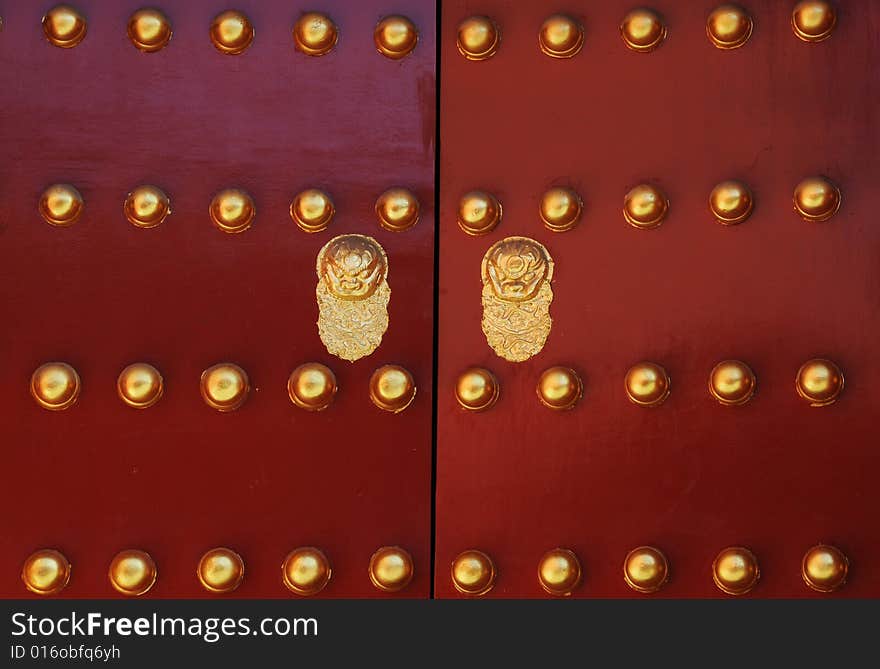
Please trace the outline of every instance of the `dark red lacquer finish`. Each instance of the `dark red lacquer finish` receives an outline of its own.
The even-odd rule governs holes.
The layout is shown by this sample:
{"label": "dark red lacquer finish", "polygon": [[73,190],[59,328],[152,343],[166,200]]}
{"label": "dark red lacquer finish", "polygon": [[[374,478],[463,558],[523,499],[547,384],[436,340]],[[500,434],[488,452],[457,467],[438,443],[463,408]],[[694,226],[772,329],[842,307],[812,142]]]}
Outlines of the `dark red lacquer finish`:
{"label": "dark red lacquer finish", "polygon": [[[159,2],[175,30],[170,45],[155,54],[140,53],[126,38],[126,22],[140,1],[77,0],[74,4],[89,20],[86,39],[73,49],[57,49],[45,40],[39,20],[52,3],[4,3],[0,51],[0,279],[3,315],[0,337],[1,474],[0,596],[26,596],[19,574],[29,552],[44,547],[60,549],[74,565],[66,597],[111,597],[107,567],[117,550],[136,547],[152,554],[160,575],[149,597],[207,597],[195,577],[199,556],[214,546],[229,546],[245,558],[245,578],[235,597],[286,597],[280,562],[296,546],[318,545],[332,561],[333,578],[321,597],[379,597],[367,575],[369,557],[381,545],[401,545],[414,556],[415,580],[396,597],[427,597],[430,583],[430,516],[435,12],[432,1],[406,3],[405,12],[421,33],[414,53],[398,62],[379,55],[372,40],[375,24],[396,9],[378,1],[318,3],[339,25],[340,39],[332,53],[316,59],[295,51],[290,29],[301,12],[315,8],[275,0],[234,2],[254,23],[256,40],[242,56],[221,55],[207,35],[212,18],[227,7],[215,2]],[[347,231],[372,235],[383,245],[390,259],[390,326],[378,351],[353,364],[328,356],[316,332],[315,256],[328,239]],[[82,376],[83,390],[76,407],[55,413],[40,409],[28,394],[28,378],[37,365],[52,359],[70,362]],[[242,409],[225,415],[208,408],[199,396],[199,375],[209,364],[234,361],[249,373],[253,392]],[[293,407],[286,393],[287,376],[298,364],[320,361],[336,372],[340,390],[330,410],[312,414]],[[380,412],[369,401],[368,384],[373,369],[389,362],[405,366],[419,385],[415,402],[399,416]],[[124,366],[135,361],[151,362],[165,375],[165,397],[144,412],[127,408],[116,396],[115,379]],[[207,212],[213,194],[226,187],[244,188],[255,199],[257,214],[251,230],[227,236],[213,226]],[[126,221],[121,208],[127,192],[141,183],[157,184],[171,197],[173,214],[155,229],[139,230]],[[413,189],[422,203],[418,225],[399,234],[380,229],[372,209],[377,196],[392,185]],[[294,194],[311,186],[328,190],[338,210],[329,230],[310,236],[296,227],[287,211]],[[83,218],[70,228],[52,228],[36,212],[41,191],[56,182],[75,184],[86,202]]]}
{"label": "dark red lacquer finish", "polygon": [[[725,546],[746,545],[758,556],[762,576],[753,597],[820,597],[801,581],[801,559],[808,548],[820,542],[836,545],[851,559],[850,579],[834,596],[864,597],[880,595],[880,574],[874,566],[880,547],[873,497],[878,471],[875,417],[880,406],[877,346],[880,230],[877,226],[878,81],[876,36],[880,17],[871,3],[843,3],[833,37],[816,45],[799,41],[790,29],[791,3],[761,0],[745,3],[756,24],[749,43],[735,51],[719,51],[706,37],[706,18],[717,2],[654,2],[668,27],[668,39],[651,54],[626,49],[617,26],[632,4],[620,1],[557,6],[496,0],[475,4],[453,0],[442,7],[441,188],[436,594],[456,597],[448,570],[455,554],[472,547],[493,556],[499,576],[490,597],[543,597],[537,578],[537,563],[546,550],[562,545],[579,554],[585,578],[573,597],[640,597],[624,583],[622,564],[630,548],[655,545],[669,557],[671,579],[657,597],[722,597],[711,578],[712,560]],[[552,331],[543,352],[522,364],[507,363],[489,350],[480,327],[480,260],[490,244],[508,235],[527,235],[545,244],[556,261]],[[830,357],[845,371],[846,387],[836,404],[812,409],[795,392],[795,374],[802,363],[813,357]],[[728,358],[744,359],[757,374],[758,394],[744,407],[723,407],[710,398],[706,382],[715,363]],[[792,193],[801,178],[822,173],[841,186],[841,210],[826,223],[806,223],[793,212]],[[567,9],[586,26],[583,51],[570,61],[547,58],[538,48],[538,30],[548,13]],[[660,362],[672,376],[671,394],[663,405],[652,410],[630,404],[622,387],[625,371],[640,360]],[[573,366],[585,380],[585,398],[570,412],[552,412],[538,402],[534,390],[541,371],[553,365]],[[475,187],[496,194],[504,206],[502,224],[485,237],[468,237],[454,224],[459,197]],[[670,199],[669,215],[657,230],[639,230],[625,223],[621,210],[626,191],[644,181],[660,187]],[[754,191],[755,212],[739,226],[721,227],[710,215],[706,200],[716,182],[740,178]],[[468,62],[456,51],[456,25],[472,13],[488,14],[500,25],[499,53],[485,62]],[[573,186],[585,199],[584,219],[573,231],[548,232],[537,213],[540,195],[552,185]],[[457,375],[472,364],[490,368],[502,385],[499,402],[484,414],[459,409],[453,394]]]}

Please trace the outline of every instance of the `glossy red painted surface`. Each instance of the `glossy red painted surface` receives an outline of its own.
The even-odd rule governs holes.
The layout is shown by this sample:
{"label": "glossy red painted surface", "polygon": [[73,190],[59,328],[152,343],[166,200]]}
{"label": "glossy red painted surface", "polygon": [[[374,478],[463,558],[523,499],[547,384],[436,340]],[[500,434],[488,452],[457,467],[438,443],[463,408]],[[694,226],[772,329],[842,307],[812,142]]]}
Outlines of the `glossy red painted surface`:
{"label": "glossy red painted surface", "polygon": [[[544,2],[448,0],[442,10],[440,261],[436,594],[455,597],[448,568],[457,552],[474,547],[493,555],[500,573],[491,597],[540,597],[536,566],[543,552],[558,545],[575,550],[584,565],[584,582],[574,597],[639,597],[624,584],[621,565],[628,550],[645,543],[660,547],[670,559],[671,581],[658,597],[716,597],[709,568],[716,553],[728,545],[747,545],[758,555],[763,576],[752,597],[818,597],[800,579],[803,552],[820,541],[836,544],[851,558],[851,578],[838,597],[864,597],[880,595],[880,538],[873,499],[880,466],[874,422],[880,406],[877,335],[880,330],[880,229],[877,225],[878,57],[879,8],[871,3],[841,3],[837,31],[821,45],[796,40],[789,24],[792,3],[758,0],[746,3],[756,23],[750,43],[737,51],[717,51],[705,36],[705,19],[715,1],[653,3],[668,21],[669,39],[653,54],[627,51],[617,29],[631,3],[620,1],[547,6]],[[552,332],[542,353],[521,365],[504,362],[488,348],[480,328],[480,260],[491,243],[507,235],[530,235],[546,245],[556,261]],[[846,374],[846,390],[835,405],[810,409],[794,392],[797,367],[815,355],[835,359]],[[719,407],[706,392],[709,373],[715,363],[730,356],[748,361],[758,376],[758,395],[744,408]],[[827,224],[807,224],[792,213],[792,190],[802,176],[825,173],[842,187],[841,211]],[[672,394],[663,406],[652,411],[629,404],[622,388],[626,368],[645,358],[665,365],[672,377]],[[585,399],[570,413],[552,413],[538,403],[534,390],[541,370],[555,364],[573,365],[585,379]],[[587,27],[583,52],[572,60],[551,60],[539,52],[537,32],[547,13],[569,10]],[[659,229],[644,232],[626,225],[620,212],[625,192],[643,180],[658,184],[671,199],[670,215]],[[458,197],[474,187],[494,192],[504,204],[504,221],[487,237],[469,238],[454,223]],[[543,228],[537,211],[540,194],[551,185],[573,185],[586,199],[584,220],[574,231],[556,235]],[[501,381],[501,399],[491,411],[474,415],[459,409],[452,394],[456,375],[469,365],[487,366]],[[487,13],[502,27],[501,47],[494,59],[467,63],[455,49],[456,24],[472,13]],[[734,228],[713,222],[706,201],[715,182],[739,177],[751,186],[757,202],[751,219]]]}
{"label": "glossy red painted surface", "polygon": [[[2,3],[0,42],[0,304],[0,403],[2,407],[0,491],[0,597],[27,596],[18,575],[26,555],[40,547],[59,548],[74,565],[66,597],[114,597],[106,575],[111,557],[122,548],[141,548],[156,558],[160,577],[149,598],[206,596],[195,577],[201,553],[221,544],[242,553],[247,574],[235,597],[286,597],[279,566],[294,546],[318,545],[332,561],[333,577],[323,597],[379,597],[366,575],[369,557],[378,546],[398,543],[414,555],[416,577],[400,598],[429,595],[430,533],[435,11],[431,0],[404,3],[324,1],[318,4],[339,24],[340,43],[327,57],[310,58],[294,50],[290,28],[305,6],[272,0],[235,2],[253,21],[257,39],[243,56],[217,54],[207,36],[211,18],[227,6],[213,2],[158,2],[173,22],[174,36],[166,50],[141,54],[128,42],[124,26],[139,1],[75,0],[89,22],[87,39],[73,50],[54,48],[43,37],[39,19],[52,2]],[[328,356],[316,332],[315,257],[322,245],[341,232],[370,233],[386,248],[390,261],[390,328],[376,353],[353,364]],[[66,360],[79,371],[85,387],[76,407],[56,414],[40,409],[27,393],[30,372],[45,360]],[[206,407],[198,393],[199,374],[208,365],[228,359],[249,372],[254,392],[241,410],[224,416]],[[287,375],[307,360],[325,363],[337,374],[340,390],[331,409],[312,415],[294,408],[286,394]],[[373,408],[366,393],[371,372],[384,363],[402,364],[412,372],[419,387],[415,404],[398,416]],[[165,375],[166,394],[157,406],[141,412],[127,408],[115,395],[116,374],[131,361],[150,361]],[[241,235],[224,235],[207,218],[212,194],[226,187],[244,187],[257,201],[254,227]],[[139,183],[155,183],[171,196],[173,214],[155,230],[139,230],[126,222],[121,209],[127,192]],[[372,211],[376,196],[394,184],[413,188],[422,202],[418,226],[400,234],[381,230]],[[403,11],[420,29],[420,43],[411,57],[395,62],[376,53],[372,30],[382,15]],[[36,206],[41,190],[53,182],[72,182],[84,196],[85,215],[69,229],[54,229],[39,218]],[[294,194],[307,187],[325,188],[335,200],[337,215],[327,232],[308,236],[292,223],[287,210]]]}

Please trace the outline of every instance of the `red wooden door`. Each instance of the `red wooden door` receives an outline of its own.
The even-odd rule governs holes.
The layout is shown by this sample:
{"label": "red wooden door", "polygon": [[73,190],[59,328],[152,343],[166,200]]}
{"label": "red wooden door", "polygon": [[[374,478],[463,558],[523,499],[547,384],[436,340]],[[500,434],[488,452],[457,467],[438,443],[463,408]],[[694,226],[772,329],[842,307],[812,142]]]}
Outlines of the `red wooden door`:
{"label": "red wooden door", "polygon": [[[436,596],[716,597],[876,596],[880,587],[869,565],[880,544],[869,499],[877,465],[871,420],[877,410],[878,234],[871,222],[877,148],[876,9],[872,4],[755,1],[717,10],[714,2],[666,2],[641,10],[621,1],[552,7],[536,2],[443,2],[436,47],[434,2],[395,6],[327,0],[320,8],[248,1],[229,7],[194,1],[138,15],[139,3],[80,0],[71,8],[0,6],[0,147],[0,264],[5,319],[0,341],[0,400],[4,406],[0,595],[180,597],[419,597]],[[439,246],[434,245],[435,135],[440,137]],[[438,323],[434,323],[434,252],[439,252]],[[436,427],[436,496],[432,499],[432,430]],[[436,53],[444,76],[435,91]]]}
{"label": "red wooden door", "polygon": [[[3,407],[0,556],[0,596],[26,596],[21,566],[34,550],[57,549],[73,567],[63,597],[116,596],[107,573],[114,555],[127,548],[146,552],[159,571],[148,597],[214,597],[196,578],[201,556],[214,547],[228,548],[244,561],[244,578],[232,597],[286,597],[281,562],[297,547],[315,547],[325,555],[333,574],[320,597],[428,596],[430,580],[435,9],[433,2],[386,3],[327,0],[316,7],[276,1],[158,3],[174,34],[165,47],[148,53],[135,46],[126,31],[138,1],[74,0],[86,37],[75,44],[80,26],[70,14],[50,15],[48,33],[71,49],[50,44],[41,21],[51,2],[0,4],[0,147],[0,264],[3,316],[0,350],[0,403]],[[329,351],[319,336],[316,259],[329,240],[346,233],[370,236],[387,254],[388,325],[376,350],[352,363]],[[75,404],[60,412],[43,409],[27,391],[33,371],[46,362],[65,362],[78,373],[81,391]],[[251,390],[236,412],[214,411],[200,396],[200,374],[216,363],[234,363],[246,372]],[[338,391],[328,409],[316,413],[297,408],[288,395],[288,377],[302,363],[322,363],[334,373]],[[386,364],[408,370],[418,391],[411,405],[398,414],[379,409],[370,400],[370,375]],[[118,397],[117,376],[130,363],[148,363],[161,373],[165,392],[156,405],[139,411]],[[135,227],[122,211],[127,194],[144,184],[158,187],[170,199],[171,215],[151,229]],[[421,207],[417,224],[398,232],[380,226],[374,207],[383,191],[407,188]],[[326,191],[336,211],[325,230],[308,235],[289,215],[296,194],[310,188]],[[65,227],[44,221],[38,207],[43,191],[53,184],[73,185],[85,204],[77,221]],[[373,35],[382,18],[401,13],[411,22],[385,38],[392,54],[418,31],[416,49],[401,59],[379,53]],[[327,571],[313,551],[291,566],[290,577],[305,592],[319,587]],[[227,188],[247,192],[225,199],[216,215],[234,229],[251,202],[257,211],[250,228],[228,235],[208,215],[213,197]],[[220,554],[204,566],[209,582],[224,590],[236,582],[235,554]],[[378,566],[379,580],[404,589],[386,593],[372,584],[367,567],[379,547],[399,547],[412,558],[412,571],[399,550]],[[129,586],[148,585],[150,566],[139,555],[118,567]],[[146,46],[162,43],[163,19],[146,17],[134,30]],[[238,399],[234,368],[213,381],[220,404]],[[56,399],[71,389],[56,367],[36,389]],[[378,262],[376,250],[335,249],[339,262]],[[333,24],[311,17],[298,48],[292,32],[303,13],[317,8]],[[70,191],[60,190],[49,205],[61,223],[71,211]],[[327,201],[311,199],[306,222],[319,226]],[[227,9],[240,10],[250,25],[233,16],[215,25],[215,18]],[[148,376],[132,380],[137,393],[153,387]],[[303,384],[309,401],[320,403],[314,384]],[[155,196],[134,213],[162,205]]]}
{"label": "red wooden door", "polygon": [[[437,477],[436,594],[458,597],[450,566],[462,551],[478,549],[457,563],[460,590],[481,593],[496,576],[488,597],[549,597],[539,582],[539,561],[556,547],[572,551],[582,571],[579,586],[572,554],[550,554],[542,572],[547,590],[576,597],[642,597],[625,582],[624,556],[637,547],[649,547],[630,562],[632,584],[668,597],[723,597],[713,581],[713,563],[725,547],[749,549],[720,556],[717,579],[730,590],[749,590],[751,597],[825,597],[804,582],[801,563],[811,546],[833,545],[850,561],[847,581],[835,597],[877,596],[880,583],[871,561],[880,548],[871,496],[879,470],[874,420],[878,412],[880,232],[875,224],[878,135],[877,33],[880,21],[876,3],[836,3],[836,23],[828,40],[811,42],[798,38],[792,26],[793,2],[750,0],[741,4],[746,16],[719,17],[716,30],[721,43],[748,40],[737,49],[718,49],[707,35],[707,19],[717,3],[657,1],[650,15],[635,16],[623,29],[641,51],[627,48],[621,30],[630,2],[566,3],[449,0],[442,6],[441,47],[440,271]],[[815,408],[795,391],[799,367],[815,357],[833,360],[846,380],[836,402]],[[756,377],[757,393],[741,406],[724,406],[709,394],[710,372],[719,361],[745,361]],[[642,362],[656,362],[672,380],[667,399],[653,409],[632,403],[623,388],[627,369]],[[571,367],[583,383],[583,397],[568,411],[548,409],[535,394],[543,371],[555,366]],[[463,196],[475,189],[493,195],[502,210],[500,223],[484,235],[471,236],[456,224]],[[751,193],[752,215],[736,225],[720,225],[707,203],[715,184],[734,179]],[[491,371],[501,389],[496,404],[486,411],[466,410],[455,399],[460,376],[473,365]],[[583,199],[582,217],[572,229],[557,233],[543,223],[539,208],[546,190],[570,188]],[[549,265],[538,245],[522,242],[487,260],[498,276],[487,276],[483,258],[494,244],[513,236],[529,237],[545,247],[553,262],[549,336],[540,324],[547,297],[524,300],[530,281],[547,282]],[[821,547],[808,558],[807,574],[819,588],[840,584],[845,566],[842,555]],[[831,367],[813,364],[802,379],[815,404],[828,399],[840,379]],[[465,198],[464,223],[475,233],[495,219],[496,203],[482,195]],[[644,368],[632,380],[637,399],[658,400],[665,394],[660,369]],[[827,177],[843,194],[836,214],[833,185],[806,184],[802,202],[808,217],[830,219],[806,221],[792,209],[796,184],[816,175]],[[551,58],[538,46],[542,23],[557,10],[574,21],[548,25],[546,49],[565,56],[577,50],[578,25],[583,28],[583,47],[571,58]],[[747,370],[728,367],[718,377],[721,391],[747,397]],[[544,387],[550,404],[577,395],[576,380],[555,374]],[[460,381],[466,403],[491,402],[486,379],[473,374]],[[548,222],[563,228],[578,201],[558,195],[548,203]],[[831,25],[830,15],[807,7],[796,18],[806,37]],[[748,210],[744,189],[719,198],[721,218],[735,218]],[[632,225],[623,218],[624,196],[642,183],[656,190],[633,192]],[[514,363],[495,353],[492,343],[511,354],[531,356]],[[486,283],[490,292],[488,339],[483,330]],[[490,21],[462,23],[475,14]]]}

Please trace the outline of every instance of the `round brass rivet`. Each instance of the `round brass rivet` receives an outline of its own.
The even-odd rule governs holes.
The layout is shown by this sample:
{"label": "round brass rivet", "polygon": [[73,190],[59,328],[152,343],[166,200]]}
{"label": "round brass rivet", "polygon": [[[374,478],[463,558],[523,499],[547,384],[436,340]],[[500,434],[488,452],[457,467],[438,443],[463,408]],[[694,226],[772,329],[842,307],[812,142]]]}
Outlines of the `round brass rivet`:
{"label": "round brass rivet", "polygon": [[490,193],[483,191],[476,190],[467,193],[460,198],[457,221],[460,228],[469,235],[476,236],[487,234],[497,226],[502,217],[502,207],[500,202]]}
{"label": "round brass rivet", "polygon": [[209,31],[210,38],[217,51],[227,55],[237,55],[242,53],[250,46],[254,39],[255,31],[249,19],[244,13],[234,10],[228,10],[219,14],[214,18]]}
{"label": "round brass rivet", "polygon": [[716,586],[723,592],[730,595],[742,595],[752,590],[759,580],[760,572],[756,556],[749,549],[742,547],[730,547],[721,551],[713,562],[712,569],[713,580]]}
{"label": "round brass rivet", "polygon": [[397,232],[405,230],[413,226],[418,222],[420,214],[420,207],[419,202],[415,194],[404,188],[391,188],[383,193],[377,200],[375,209],[380,225],[387,230]]}
{"label": "round brass rivet", "polygon": [[335,213],[335,207],[329,195],[324,191],[317,189],[308,189],[297,194],[290,206],[290,215],[293,221],[304,231],[308,233],[315,233],[325,230],[329,225]]}
{"label": "round brass rivet", "polygon": [[238,409],[245,401],[250,389],[248,377],[245,371],[240,367],[231,363],[220,363],[208,368],[202,373],[200,381],[200,391],[204,400],[210,407],[222,412],[229,412]]}
{"label": "round brass rivet", "polygon": [[297,367],[290,375],[287,386],[290,399],[297,407],[310,411],[320,411],[327,408],[332,402],[337,391],[336,377],[332,371],[324,365],[319,363],[306,363]]}
{"label": "round brass rivet", "polygon": [[556,410],[567,410],[573,408],[583,395],[583,385],[579,376],[573,369],[562,366],[555,366],[545,370],[541,375],[536,388],[536,392],[541,403],[548,408]]}
{"label": "round brass rivet", "polygon": [[26,588],[33,593],[46,596],[57,594],[67,586],[71,573],[71,565],[64,555],[57,550],[49,549],[41,549],[31,554],[26,560],[22,568],[21,577]]}
{"label": "round brass rivet", "polygon": [[756,389],[756,377],[747,364],[737,360],[725,360],[715,365],[710,374],[709,381],[709,393],[721,404],[729,406],[738,406],[747,403],[752,397]]}
{"label": "round brass rivet", "polygon": [[838,366],[830,360],[817,358],[807,361],[799,368],[796,378],[796,389],[799,396],[810,403],[810,406],[817,407],[829,405],[837,399],[844,387],[844,375]]}
{"label": "round brass rivet", "polygon": [[483,411],[492,407],[496,402],[500,394],[500,386],[494,374],[485,368],[473,367],[466,370],[458,377],[455,390],[456,399],[462,408],[472,411]]}
{"label": "round brass rivet", "polygon": [[467,59],[473,61],[481,61],[491,58],[498,49],[500,41],[500,32],[496,23],[486,16],[472,16],[459,24],[457,35],[457,47],[460,53]]}
{"label": "round brass rivet", "polygon": [[132,596],[143,595],[152,588],[157,578],[157,570],[156,565],[151,556],[144,551],[129,549],[120,552],[112,559],[108,574],[112,587],[123,595]]}
{"label": "round brass rivet", "polygon": [[630,551],[625,558],[623,567],[624,579],[627,585],[632,589],[640,593],[647,594],[653,593],[661,589],[667,581],[669,576],[669,566],[666,556],[658,549],[651,546],[640,546]]}
{"label": "round brass rivet", "polygon": [[215,194],[210,205],[209,212],[212,222],[221,230],[226,233],[235,234],[243,232],[251,226],[256,212],[253,200],[248,193],[239,189],[227,189]]}
{"label": "round brass rivet", "polygon": [[290,552],[285,558],[282,564],[282,579],[285,586],[292,592],[301,596],[312,596],[324,589],[330,580],[332,573],[331,566],[327,557],[322,551],[314,547],[300,547]]}
{"label": "round brass rivet", "polygon": [[555,548],[544,554],[539,563],[538,570],[538,580],[541,587],[549,594],[557,596],[569,596],[574,589],[581,583],[582,569],[578,558],[571,550],[560,548]]}
{"label": "round brass rivet", "polygon": [[412,557],[406,550],[397,546],[386,546],[377,550],[372,556],[369,563],[369,573],[370,579],[374,586],[380,590],[387,592],[396,592],[402,590],[411,582],[414,572]]}
{"label": "round brass rivet", "polygon": [[66,363],[60,362],[50,362],[42,365],[33,372],[30,382],[30,393],[39,405],[46,409],[58,411],[67,409],[75,404],[81,391],[81,380],[75,369]]}
{"label": "round brass rivet", "polygon": [[823,0],[803,0],[794,7],[791,18],[792,29],[797,37],[806,42],[820,42],[830,37],[836,25],[837,19],[836,11],[831,3]]}
{"label": "round brass rivet", "polygon": [[708,16],[706,29],[709,39],[717,48],[725,50],[735,49],[744,45],[750,39],[753,29],[753,21],[749,14],[740,7],[734,4],[723,4],[714,9]]}
{"label": "round brass rivet", "polygon": [[628,48],[638,52],[650,52],[657,48],[665,40],[667,33],[667,29],[659,15],[650,9],[640,8],[631,11],[625,16],[620,25],[620,32],[624,42]]}
{"label": "round brass rivet", "polygon": [[336,44],[338,39],[338,31],[337,27],[330,17],[324,14],[315,12],[309,12],[301,16],[296,22],[293,29],[293,37],[296,49],[309,56],[322,56],[330,52]]}
{"label": "round brass rivet", "polygon": [[149,53],[159,51],[169,43],[173,34],[170,22],[166,16],[159,9],[145,8],[136,11],[130,17],[127,28],[127,33],[134,46],[143,51]]}
{"label": "round brass rivet", "polygon": [[550,57],[562,59],[574,57],[582,48],[584,41],[584,30],[580,23],[567,15],[557,14],[547,18],[542,25],[539,35],[539,46],[542,52]]}
{"label": "round brass rivet", "polygon": [[369,384],[370,398],[374,405],[383,410],[393,413],[398,413],[404,410],[411,404],[415,397],[417,389],[413,378],[409,371],[400,366],[392,365],[384,365],[373,372]]}
{"label": "round brass rivet", "polygon": [[825,593],[832,592],[843,586],[847,578],[849,566],[849,559],[837,548],[830,545],[819,544],[809,549],[804,556],[802,563],[802,577],[807,586],[816,591]]}
{"label": "round brass rivet", "polygon": [[718,222],[725,225],[733,225],[741,223],[749,217],[752,212],[754,205],[752,195],[748,187],[741,182],[734,180],[726,180],[716,185],[712,190],[709,196],[709,209]]}
{"label": "round brass rivet", "polygon": [[820,222],[828,220],[839,210],[842,198],[839,188],[827,178],[822,176],[817,176],[804,179],[795,188],[793,199],[795,211],[807,222]]}
{"label": "round brass rivet", "polygon": [[141,185],[129,193],[124,203],[123,211],[128,221],[137,227],[146,229],[155,227],[164,221],[167,216],[171,214],[170,200],[167,195],[158,187],[150,185]]}
{"label": "round brass rivet", "polygon": [[51,44],[63,48],[71,48],[79,44],[85,38],[87,31],[87,21],[76,9],[68,5],[61,4],[50,9],[42,19],[43,30],[47,39]]}
{"label": "round brass rivet", "polygon": [[231,592],[238,588],[244,576],[244,564],[240,555],[231,549],[223,547],[219,547],[208,551],[202,556],[198,564],[197,573],[198,580],[205,589],[211,592],[221,594]]}
{"label": "round brass rivet", "polygon": [[397,60],[403,58],[413,51],[417,44],[419,37],[416,27],[408,18],[397,15],[384,17],[378,24],[374,33],[374,39],[376,47],[379,53],[391,59]]}
{"label": "round brass rivet", "polygon": [[451,567],[452,582],[456,590],[463,594],[473,596],[480,596],[489,592],[493,587],[496,576],[496,570],[492,559],[482,551],[471,549],[459,554],[453,561]]}
{"label": "round brass rivet", "polygon": [[144,409],[155,405],[163,395],[164,390],[163,379],[159,371],[154,367],[146,363],[133,363],[122,370],[117,381],[117,393],[124,403],[131,407],[138,409]]}
{"label": "round brass rivet", "polygon": [[634,227],[642,229],[650,229],[659,226],[663,221],[667,213],[669,205],[667,198],[658,188],[648,184],[641,184],[630,190],[625,197],[623,211],[625,220]]}
{"label": "round brass rivet", "polygon": [[546,228],[555,232],[565,232],[576,226],[582,214],[583,202],[579,195],[572,189],[559,187],[548,190],[542,196],[539,209],[539,214]]}
{"label": "round brass rivet", "polygon": [[625,390],[630,401],[638,405],[651,407],[658,406],[663,403],[670,393],[671,379],[664,368],[652,362],[642,362],[635,365],[628,370],[625,377]]}
{"label": "round brass rivet", "polygon": [[69,226],[78,221],[84,211],[84,204],[82,196],[74,186],[67,184],[55,184],[47,188],[42,194],[38,204],[39,212],[46,222],[59,227]]}

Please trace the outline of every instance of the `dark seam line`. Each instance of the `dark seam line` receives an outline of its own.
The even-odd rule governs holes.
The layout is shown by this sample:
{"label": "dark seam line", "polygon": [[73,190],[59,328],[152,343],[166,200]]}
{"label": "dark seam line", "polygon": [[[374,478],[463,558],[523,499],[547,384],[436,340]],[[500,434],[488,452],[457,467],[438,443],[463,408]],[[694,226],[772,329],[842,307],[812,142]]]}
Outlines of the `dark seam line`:
{"label": "dark seam line", "polygon": [[439,318],[440,222],[439,218],[440,210],[440,104],[442,0],[436,0],[435,35],[435,92],[434,199],[434,234],[433,319],[432,404],[432,434],[430,546],[430,598],[435,599],[436,530],[437,479],[438,427],[438,373],[439,351]]}

